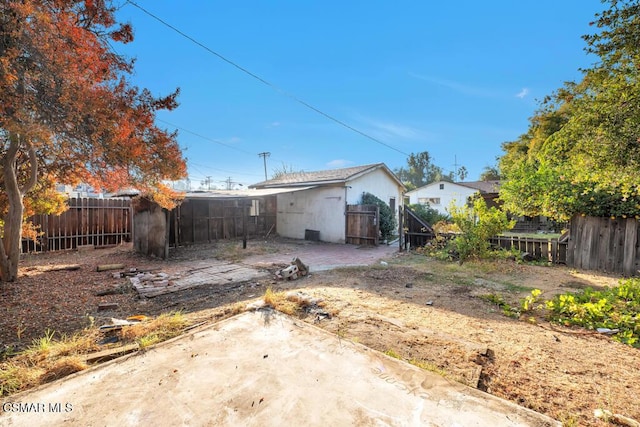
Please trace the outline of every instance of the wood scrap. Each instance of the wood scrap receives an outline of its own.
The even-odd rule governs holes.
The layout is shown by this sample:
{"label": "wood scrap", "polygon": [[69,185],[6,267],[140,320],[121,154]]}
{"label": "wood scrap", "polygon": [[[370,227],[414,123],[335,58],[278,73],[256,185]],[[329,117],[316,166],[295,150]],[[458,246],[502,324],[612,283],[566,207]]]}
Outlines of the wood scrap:
{"label": "wood scrap", "polygon": [[77,264],[73,264],[75,265],[54,266],[47,269],[45,271],[49,272],[54,271],[73,271],[81,269],[81,266]]}
{"label": "wood scrap", "polygon": [[124,264],[105,264],[103,265],[99,265],[96,267],[96,271],[100,272],[105,271],[120,269],[124,269]]}
{"label": "wood scrap", "polygon": [[89,364],[105,362],[114,359],[134,352],[139,350],[139,347],[137,343],[120,347],[89,354],[85,356],[85,362]]}

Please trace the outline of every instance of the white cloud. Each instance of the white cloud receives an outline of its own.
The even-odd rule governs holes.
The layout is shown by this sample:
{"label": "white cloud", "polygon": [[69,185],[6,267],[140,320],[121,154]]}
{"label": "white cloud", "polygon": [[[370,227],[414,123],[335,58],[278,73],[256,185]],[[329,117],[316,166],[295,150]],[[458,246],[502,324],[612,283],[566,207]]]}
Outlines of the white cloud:
{"label": "white cloud", "polygon": [[495,97],[500,95],[494,91],[479,87],[471,86],[459,82],[433,77],[434,76],[425,75],[409,72],[409,75],[414,78],[445,87],[454,91],[465,95],[481,97]]}
{"label": "white cloud", "polygon": [[515,96],[521,99],[525,98],[529,93],[530,92],[528,88],[524,88]]}
{"label": "white cloud", "polygon": [[389,122],[385,122],[377,121],[370,124],[387,135],[409,139],[414,139],[418,137],[420,132],[416,129],[410,126]]}
{"label": "white cloud", "polygon": [[278,127],[282,124],[280,123],[281,122],[275,121],[273,122],[268,125],[267,124],[267,128],[273,128]]}
{"label": "white cloud", "polygon": [[341,159],[336,159],[327,163],[326,166],[330,168],[340,168],[347,167],[350,165],[354,164],[354,162],[349,160]]}
{"label": "white cloud", "polygon": [[362,123],[369,128],[366,132],[377,138],[386,139],[394,139],[398,138],[410,140],[426,139],[426,132],[418,128],[408,125],[402,123],[384,120],[380,120],[373,118],[364,116],[357,113],[354,116],[356,120]]}

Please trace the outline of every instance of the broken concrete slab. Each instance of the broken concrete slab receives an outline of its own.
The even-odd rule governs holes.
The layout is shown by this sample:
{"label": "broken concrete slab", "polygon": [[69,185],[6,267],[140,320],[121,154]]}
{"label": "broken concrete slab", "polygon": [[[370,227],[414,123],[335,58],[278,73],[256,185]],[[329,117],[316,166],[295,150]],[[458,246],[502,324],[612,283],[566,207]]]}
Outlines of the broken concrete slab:
{"label": "broken concrete slab", "polygon": [[47,409],[58,403],[70,411],[6,412],[0,416],[0,424],[13,426],[52,425],[78,426],[99,425],[161,425],[167,424],[233,426],[275,426],[303,424],[312,426],[341,425],[438,426],[560,426],[558,422],[523,407],[451,381],[353,342],[347,341],[318,328],[270,310],[245,313],[210,326],[194,330],[183,336],[156,346],[144,352],[124,357],[33,390],[10,397],[12,402],[35,402]]}
{"label": "broken concrete slab", "polygon": [[155,274],[142,272],[135,276],[128,278],[141,297],[142,296],[149,298],[164,294],[181,291],[187,289],[203,285],[218,285],[250,281],[266,275],[266,274],[255,269],[223,261],[215,260],[210,260],[205,263],[201,262],[191,265],[183,273],[171,275],[162,272],[154,273]]}

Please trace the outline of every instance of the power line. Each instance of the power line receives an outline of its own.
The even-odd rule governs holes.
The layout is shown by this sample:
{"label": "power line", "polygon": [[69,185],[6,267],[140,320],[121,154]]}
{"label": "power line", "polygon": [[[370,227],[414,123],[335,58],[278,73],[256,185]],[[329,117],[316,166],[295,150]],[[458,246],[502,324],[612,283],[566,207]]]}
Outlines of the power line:
{"label": "power line", "polygon": [[137,8],[146,14],[172,30],[225,62],[283,95],[293,100],[307,108],[344,127],[370,140],[406,156],[410,155],[376,138],[365,133],[321,110],[290,93],[289,93],[254,73],[236,63],[222,55],[190,36],[180,30],[132,1],[127,0],[128,3]]}
{"label": "power line", "polygon": [[253,153],[247,151],[235,146],[213,139],[202,135],[177,125],[158,118],[155,119],[160,122],[161,122],[180,130],[211,142],[239,151],[243,153],[253,155]]}

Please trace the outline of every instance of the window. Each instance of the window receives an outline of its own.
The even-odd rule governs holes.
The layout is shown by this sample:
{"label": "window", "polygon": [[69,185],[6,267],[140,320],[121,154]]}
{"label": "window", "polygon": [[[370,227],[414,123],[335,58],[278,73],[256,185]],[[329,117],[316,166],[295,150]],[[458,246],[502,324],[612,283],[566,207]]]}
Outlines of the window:
{"label": "window", "polygon": [[442,190],[444,189],[444,183],[440,183],[442,184],[439,184],[439,189]]}
{"label": "window", "polygon": [[425,204],[434,205],[440,205],[441,201],[440,197],[436,198],[430,197],[432,198],[418,198],[418,203],[420,204],[427,205]]}

